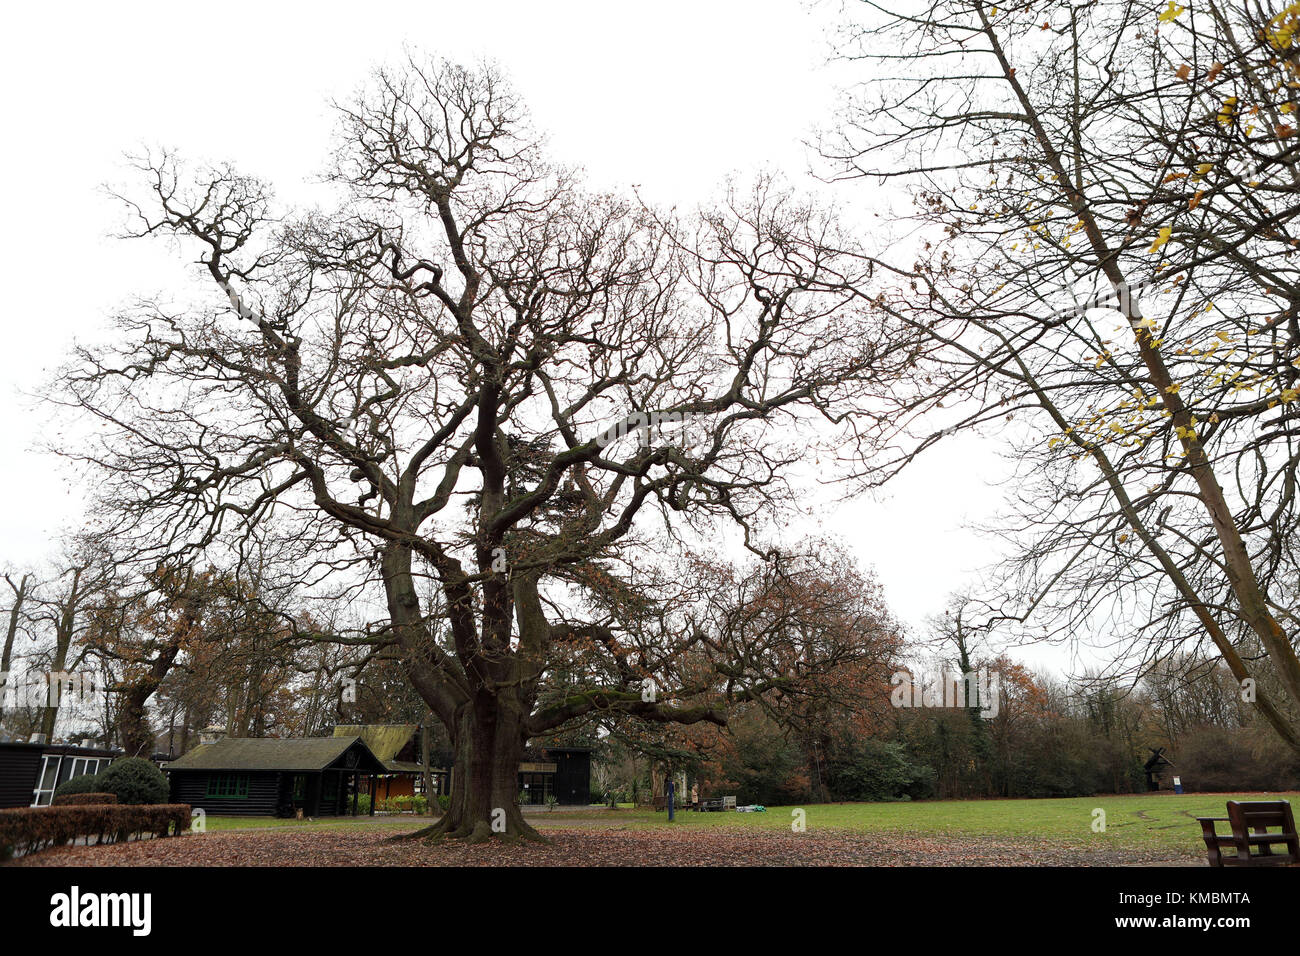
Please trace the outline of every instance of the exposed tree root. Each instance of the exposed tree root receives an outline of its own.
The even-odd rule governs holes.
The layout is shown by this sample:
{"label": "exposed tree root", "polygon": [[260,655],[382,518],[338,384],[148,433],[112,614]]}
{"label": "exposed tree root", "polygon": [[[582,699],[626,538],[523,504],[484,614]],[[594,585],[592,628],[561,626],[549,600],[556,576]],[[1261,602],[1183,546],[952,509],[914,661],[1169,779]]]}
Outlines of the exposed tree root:
{"label": "exposed tree root", "polygon": [[550,846],[554,842],[526,824],[518,832],[494,833],[487,821],[479,820],[471,826],[463,825],[453,829],[448,816],[444,815],[438,822],[415,831],[386,838],[385,842],[406,842],[419,840],[428,843],[436,843],[444,841],[455,841],[464,845],[473,845],[495,841],[510,844],[535,843]]}

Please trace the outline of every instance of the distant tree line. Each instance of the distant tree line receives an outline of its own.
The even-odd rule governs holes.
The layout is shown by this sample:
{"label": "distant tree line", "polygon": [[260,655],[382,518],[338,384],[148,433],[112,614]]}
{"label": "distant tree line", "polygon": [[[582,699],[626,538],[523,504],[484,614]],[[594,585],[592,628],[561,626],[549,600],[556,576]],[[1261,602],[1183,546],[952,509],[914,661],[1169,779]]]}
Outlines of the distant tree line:
{"label": "distant tree line", "polygon": [[[1293,790],[1300,786],[1300,760],[1251,709],[1226,666],[1204,658],[1177,657],[1156,668],[1135,689],[1097,676],[1076,684],[1038,675],[1004,658],[993,663],[1001,678],[997,714],[987,719],[966,708],[897,708],[866,724],[849,719],[811,735],[783,725],[757,706],[733,716],[726,730],[714,729],[679,742],[675,758],[706,793],[735,793],[741,803],[781,805],[815,802],[929,799],[1066,797],[1147,791],[1145,765],[1158,747],[1172,763],[1159,778],[1160,789],[1169,790],[1175,773],[1186,790],[1204,792]],[[651,786],[644,761],[637,784],[643,792]],[[627,753],[616,749],[611,760],[628,768]]]}

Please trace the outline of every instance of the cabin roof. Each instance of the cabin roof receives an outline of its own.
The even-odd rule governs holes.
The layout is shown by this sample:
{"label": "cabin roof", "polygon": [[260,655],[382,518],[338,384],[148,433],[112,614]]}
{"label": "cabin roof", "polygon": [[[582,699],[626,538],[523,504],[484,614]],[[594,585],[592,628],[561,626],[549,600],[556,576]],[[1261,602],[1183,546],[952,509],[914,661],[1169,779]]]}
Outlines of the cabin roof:
{"label": "cabin roof", "polygon": [[351,746],[359,744],[365,754],[356,769],[366,772],[382,771],[383,767],[359,735],[294,739],[256,738],[224,738],[214,743],[201,745],[183,756],[167,764],[167,771],[213,770],[232,771],[280,770],[289,771],[322,771],[337,762]]}
{"label": "cabin roof", "polygon": [[[419,774],[423,772],[423,766],[417,762],[394,760],[389,761],[385,761],[385,766],[388,771],[394,773]],[[430,769],[434,772],[439,772],[445,769],[435,766]]]}
{"label": "cabin roof", "polygon": [[418,728],[415,724],[370,724],[366,725],[336,725],[332,733],[335,738],[344,737],[360,737],[375,756],[387,765],[396,761],[397,756],[412,738]]}
{"label": "cabin roof", "polygon": [[1148,759],[1144,765],[1144,770],[1148,772],[1156,772],[1174,766],[1173,762],[1164,754],[1164,748],[1152,749],[1152,757]]}

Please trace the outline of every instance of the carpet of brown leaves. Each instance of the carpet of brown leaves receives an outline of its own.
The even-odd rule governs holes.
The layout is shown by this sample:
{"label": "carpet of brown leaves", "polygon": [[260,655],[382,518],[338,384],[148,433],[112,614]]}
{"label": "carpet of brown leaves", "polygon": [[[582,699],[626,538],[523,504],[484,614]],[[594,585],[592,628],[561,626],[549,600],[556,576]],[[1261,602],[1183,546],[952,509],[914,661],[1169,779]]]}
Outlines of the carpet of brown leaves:
{"label": "carpet of brown leaves", "polygon": [[[431,844],[421,841],[391,842],[392,829],[358,828],[334,830],[262,830],[230,831],[104,846],[57,848],[11,862],[11,866],[716,866],[1033,866],[1037,865],[1108,866],[1169,862],[1134,850],[1116,851],[1081,847],[1018,844],[982,839],[866,835],[826,830],[803,833],[597,828],[557,828],[544,831],[553,842],[548,846]],[[1195,865],[1195,859],[1175,861]]]}

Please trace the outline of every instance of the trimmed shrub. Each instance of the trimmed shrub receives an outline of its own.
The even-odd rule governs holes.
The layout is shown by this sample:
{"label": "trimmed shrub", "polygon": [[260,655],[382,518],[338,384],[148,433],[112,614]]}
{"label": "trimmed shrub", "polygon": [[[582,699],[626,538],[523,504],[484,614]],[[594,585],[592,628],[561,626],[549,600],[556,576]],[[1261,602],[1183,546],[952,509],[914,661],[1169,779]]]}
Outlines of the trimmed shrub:
{"label": "trimmed shrub", "polygon": [[162,837],[181,834],[189,828],[191,807],[185,804],[127,805],[102,803],[20,808],[0,810],[0,859],[8,859],[16,853],[30,853],[82,839],[90,843],[93,837],[99,843],[119,842],[147,834]]}
{"label": "trimmed shrub", "polygon": [[58,785],[53,793],[56,798],[63,795],[80,794],[95,792],[102,792],[98,782],[98,776],[94,774],[83,774],[71,778]]}
{"label": "trimmed shrub", "polygon": [[129,805],[150,805],[165,804],[169,798],[169,786],[166,778],[158,768],[147,759],[135,757],[124,757],[116,760],[105,770],[95,778],[98,790],[116,794],[119,803]]}
{"label": "trimmed shrub", "polygon": [[55,794],[52,803],[57,806],[70,805],[117,804],[118,802],[116,794],[104,792],[91,792],[81,793],[73,793]]}

